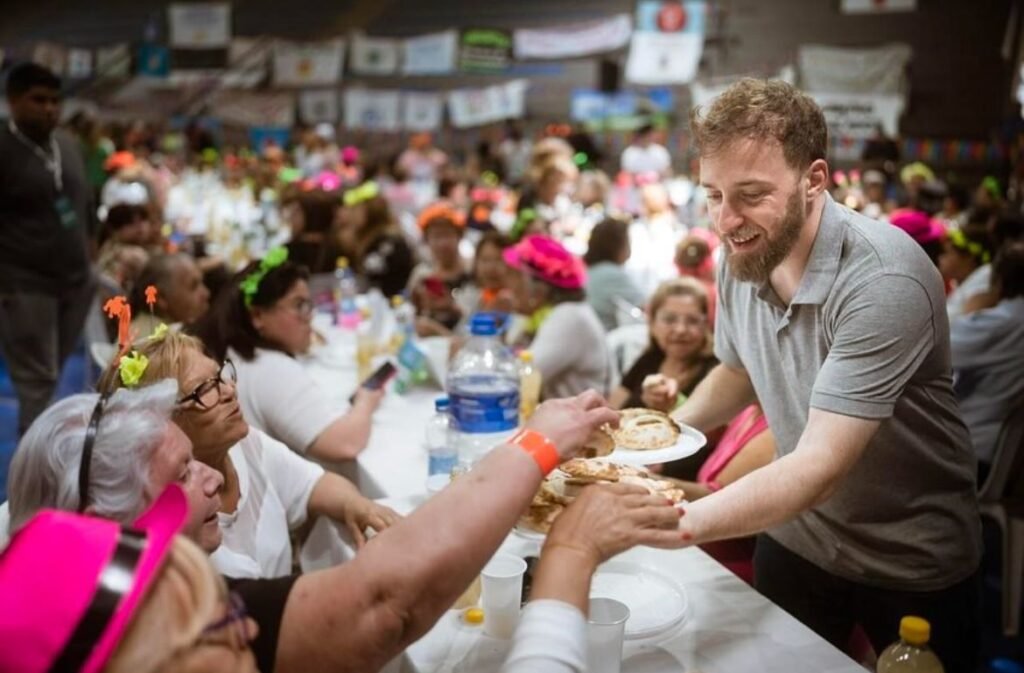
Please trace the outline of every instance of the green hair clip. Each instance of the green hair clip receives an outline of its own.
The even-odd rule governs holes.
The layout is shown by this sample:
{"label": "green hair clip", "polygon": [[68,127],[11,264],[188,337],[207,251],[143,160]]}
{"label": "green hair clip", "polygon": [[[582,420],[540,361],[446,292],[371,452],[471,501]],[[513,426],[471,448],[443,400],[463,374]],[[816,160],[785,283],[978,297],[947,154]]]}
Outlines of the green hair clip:
{"label": "green hair clip", "polygon": [[349,190],[344,193],[343,202],[345,206],[354,206],[374,198],[380,194],[380,190],[378,184],[374,181],[370,180],[365,182],[359,186]]}
{"label": "green hair clip", "polygon": [[136,351],[133,351],[128,355],[123,356],[118,366],[119,375],[122,383],[125,387],[130,388],[136,387],[139,383],[147,368],[149,361],[145,355],[141,354]]}
{"label": "green hair clip", "polygon": [[1002,190],[999,181],[993,176],[989,175],[982,179],[981,185],[991,196],[994,200],[1001,200],[1002,196]]}
{"label": "green hair clip", "polygon": [[950,229],[947,233],[947,239],[954,248],[969,253],[984,264],[988,264],[991,258],[990,254],[980,242],[969,240],[962,230],[958,229]]}
{"label": "green hair clip", "polygon": [[258,291],[260,283],[268,272],[284,263],[288,258],[288,251],[286,247],[279,246],[269,250],[261,261],[258,268],[254,271],[246,276],[239,286],[243,294],[244,302],[247,307],[251,307],[252,301]]}

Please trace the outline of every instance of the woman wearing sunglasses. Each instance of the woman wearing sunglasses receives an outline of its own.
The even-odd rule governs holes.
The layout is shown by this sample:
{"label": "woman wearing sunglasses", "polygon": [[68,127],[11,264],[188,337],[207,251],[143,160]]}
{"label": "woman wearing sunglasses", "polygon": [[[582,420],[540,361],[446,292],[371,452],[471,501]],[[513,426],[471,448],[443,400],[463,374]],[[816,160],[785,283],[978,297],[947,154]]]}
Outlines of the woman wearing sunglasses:
{"label": "woman wearing sunglasses", "polygon": [[[217,568],[226,575],[239,578],[272,578],[289,575],[293,564],[290,535],[309,519],[324,515],[342,524],[360,547],[365,541],[363,530],[370,527],[379,532],[399,519],[396,513],[363,497],[350,482],[295,454],[259,430],[249,428],[236,395],[236,372],[230,359],[218,364],[204,354],[202,345],[196,338],[168,331],[161,336],[139,343],[134,358],[144,358],[146,363],[135,385],[147,386],[166,378],[176,379],[182,392],[172,418],[191,440],[196,457],[222,474],[225,482],[220,494],[222,503],[219,520],[224,542],[212,557]],[[124,379],[113,369],[101,381],[101,390],[124,386]]]}
{"label": "woman wearing sunglasses", "polygon": [[263,260],[252,264],[221,292],[210,311],[191,331],[203,341],[208,352],[219,360],[230,358],[238,369],[242,383],[238,391],[242,412],[249,422],[298,453],[327,461],[353,460],[366,446],[370,436],[372,416],[382,400],[383,390],[357,389],[351,409],[341,414],[295,358],[307,352],[311,344],[313,307],[306,268],[287,260],[287,251],[282,247],[269,252]]}

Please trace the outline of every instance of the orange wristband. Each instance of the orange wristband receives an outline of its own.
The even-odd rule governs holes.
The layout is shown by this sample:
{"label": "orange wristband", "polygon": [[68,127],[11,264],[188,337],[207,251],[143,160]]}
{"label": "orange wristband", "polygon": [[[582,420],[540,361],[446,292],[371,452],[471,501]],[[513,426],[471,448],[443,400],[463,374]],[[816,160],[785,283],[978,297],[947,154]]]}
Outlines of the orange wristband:
{"label": "orange wristband", "polygon": [[532,457],[544,475],[548,474],[560,464],[561,458],[554,444],[545,436],[537,432],[527,429],[522,429],[508,442],[520,447]]}

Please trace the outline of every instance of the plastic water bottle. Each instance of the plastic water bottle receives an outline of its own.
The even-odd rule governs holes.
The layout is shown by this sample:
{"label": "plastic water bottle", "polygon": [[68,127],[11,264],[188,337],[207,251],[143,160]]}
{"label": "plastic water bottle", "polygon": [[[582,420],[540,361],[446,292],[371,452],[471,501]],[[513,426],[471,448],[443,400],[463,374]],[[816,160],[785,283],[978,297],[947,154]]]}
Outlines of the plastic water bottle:
{"label": "plastic water bottle", "polygon": [[539,404],[542,386],[542,377],[540,372],[533,363],[533,357],[530,351],[526,350],[519,353],[520,367],[520,416],[522,421],[527,420]]}
{"label": "plastic water bottle", "polygon": [[415,308],[400,295],[397,295],[391,298],[392,310],[395,326],[395,331],[392,337],[392,352],[398,353],[404,344],[415,336]]}
{"label": "plastic water bottle", "polygon": [[519,424],[520,379],[517,359],[498,338],[498,315],[480,312],[471,317],[470,326],[471,337],[454,358],[447,377],[447,388],[451,405],[451,416],[458,435],[459,464],[464,468],[469,468],[491,449],[508,439]]}
{"label": "plastic water bottle", "polygon": [[435,415],[430,419],[426,431],[426,443],[428,454],[428,476],[439,474],[450,475],[457,464],[458,452],[452,435],[449,411],[450,403],[446,396],[435,400]]}
{"label": "plastic water bottle", "polygon": [[944,673],[944,669],[940,661],[928,646],[930,635],[930,623],[925,619],[914,616],[905,616],[900,620],[899,633],[900,640],[887,648],[878,658],[876,669],[877,673]]}
{"label": "plastic water bottle", "polygon": [[358,293],[357,282],[346,257],[337,257],[336,262],[334,290],[337,309],[337,325],[348,328],[354,328],[359,324],[361,316],[357,306],[356,299]]}

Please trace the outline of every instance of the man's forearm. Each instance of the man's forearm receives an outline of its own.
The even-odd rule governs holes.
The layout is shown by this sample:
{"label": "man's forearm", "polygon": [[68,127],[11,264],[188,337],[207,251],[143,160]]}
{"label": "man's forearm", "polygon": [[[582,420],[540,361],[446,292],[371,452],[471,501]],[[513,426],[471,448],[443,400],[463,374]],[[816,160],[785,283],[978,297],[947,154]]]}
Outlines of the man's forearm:
{"label": "man's forearm", "polygon": [[725,365],[719,363],[696,388],[683,405],[672,414],[674,418],[703,432],[708,432],[729,423],[744,408],[757,400],[754,390],[746,371]]}

